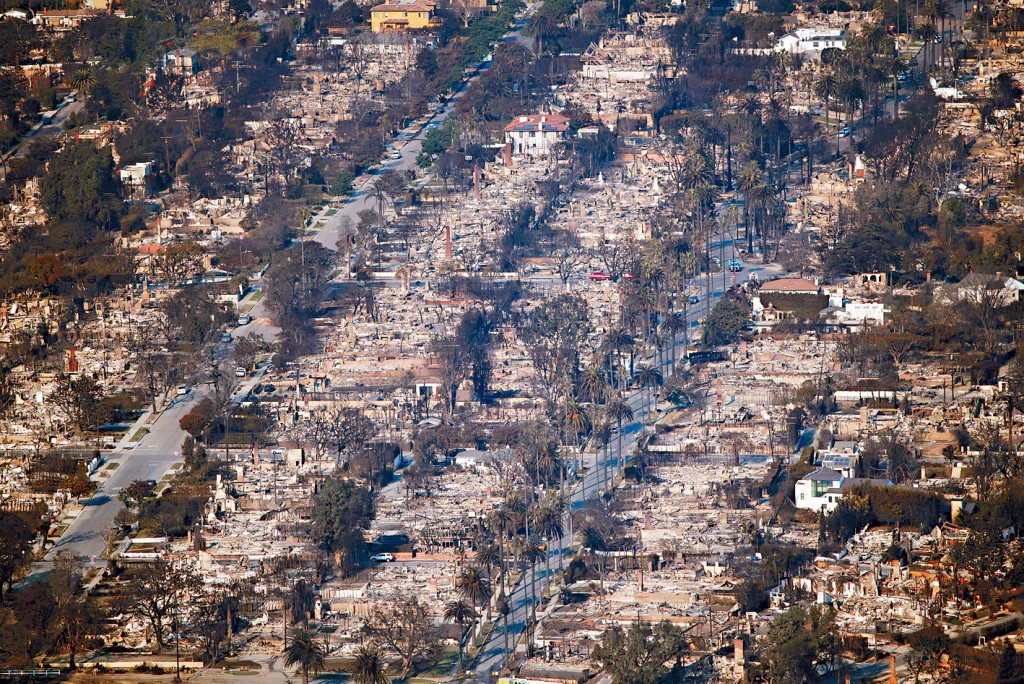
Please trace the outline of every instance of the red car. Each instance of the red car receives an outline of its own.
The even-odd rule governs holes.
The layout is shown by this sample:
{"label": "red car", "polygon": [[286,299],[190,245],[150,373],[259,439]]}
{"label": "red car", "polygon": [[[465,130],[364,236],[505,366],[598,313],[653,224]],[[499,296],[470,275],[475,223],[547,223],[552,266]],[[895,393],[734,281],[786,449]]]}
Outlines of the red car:
{"label": "red car", "polygon": [[603,271],[593,271],[589,276],[592,281],[606,281],[611,280],[611,276]]}

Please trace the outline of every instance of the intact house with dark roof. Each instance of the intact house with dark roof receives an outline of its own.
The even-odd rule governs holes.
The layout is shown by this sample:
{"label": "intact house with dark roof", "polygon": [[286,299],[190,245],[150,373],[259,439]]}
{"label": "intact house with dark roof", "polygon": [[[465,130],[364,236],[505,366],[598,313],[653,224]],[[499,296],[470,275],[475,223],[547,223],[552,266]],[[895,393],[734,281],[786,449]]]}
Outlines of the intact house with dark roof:
{"label": "intact house with dark roof", "polygon": [[823,466],[796,482],[794,495],[796,508],[815,510],[824,510],[830,513],[836,508],[846,489],[862,484],[869,484],[877,486],[893,486],[891,480],[872,478],[858,478],[848,477],[836,470]]}

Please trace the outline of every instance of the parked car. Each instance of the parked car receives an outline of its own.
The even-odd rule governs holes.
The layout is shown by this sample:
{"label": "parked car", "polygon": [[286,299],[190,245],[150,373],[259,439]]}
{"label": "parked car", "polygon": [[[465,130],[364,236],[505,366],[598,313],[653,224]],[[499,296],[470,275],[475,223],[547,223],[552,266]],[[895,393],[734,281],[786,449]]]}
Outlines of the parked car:
{"label": "parked car", "polygon": [[238,326],[243,326],[251,323],[253,319],[251,315],[246,314],[238,317],[237,322]]}
{"label": "parked car", "polygon": [[393,562],[396,558],[390,553],[379,553],[372,556],[370,560],[376,562]]}
{"label": "parked car", "polygon": [[696,304],[700,302],[699,296],[695,294],[691,294],[689,297],[689,303],[692,304]]}
{"label": "parked car", "polygon": [[189,392],[189,388],[185,385],[180,385],[177,387],[176,394],[179,396],[186,396]]}
{"label": "parked car", "polygon": [[236,367],[235,372],[236,377],[240,377],[241,378],[246,376],[246,369],[243,367]]}
{"label": "parked car", "polygon": [[611,280],[611,276],[603,271],[594,271],[589,276],[590,280],[595,281],[606,281]]}
{"label": "parked car", "polygon": [[741,271],[743,267],[741,261],[733,259],[728,262],[728,270],[732,272],[737,272]]}
{"label": "parked car", "polygon": [[402,158],[402,154],[397,151],[395,151],[390,154],[390,158],[394,160],[399,160]]}
{"label": "parked car", "polygon": [[225,343],[231,343],[233,340],[233,336],[229,333],[225,332],[222,336],[222,342]]}

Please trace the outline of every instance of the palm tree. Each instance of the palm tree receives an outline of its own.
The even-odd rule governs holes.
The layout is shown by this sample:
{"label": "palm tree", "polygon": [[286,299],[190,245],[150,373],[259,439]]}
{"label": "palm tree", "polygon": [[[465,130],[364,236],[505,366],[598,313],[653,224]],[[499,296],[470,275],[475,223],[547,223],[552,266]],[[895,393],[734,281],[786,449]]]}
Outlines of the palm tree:
{"label": "palm tree", "polygon": [[579,391],[580,399],[593,403],[601,402],[604,398],[607,387],[607,382],[604,373],[601,368],[594,366],[589,366],[582,374],[579,383]]}
{"label": "palm tree", "polygon": [[540,10],[531,20],[522,33],[535,39],[537,43],[536,53],[539,58],[543,53],[544,40],[553,34],[557,29],[557,20],[551,15]]}
{"label": "palm tree", "polygon": [[[552,541],[563,538],[564,528],[561,512],[556,504],[549,502],[545,504],[535,504],[532,508],[532,519],[534,527],[538,534]],[[559,551],[559,562],[561,567],[563,554]]]}
{"label": "palm tree", "polygon": [[[622,427],[624,421],[632,421],[634,418],[634,413],[632,409],[620,393],[608,400],[605,406],[605,411],[606,419],[616,421],[617,429],[617,452],[621,451],[621,445]],[[616,453],[617,463],[621,470],[624,460],[622,453]]]}
{"label": "palm tree", "polygon": [[69,85],[77,91],[80,98],[84,98],[88,96],[90,89],[98,82],[91,68],[83,65],[72,72],[68,78]]}
{"label": "palm tree", "polygon": [[847,121],[850,128],[852,142],[852,136],[854,116],[857,106],[865,97],[865,90],[861,79],[850,76],[842,79],[839,86],[839,97],[847,106]]}
{"label": "palm tree", "polygon": [[363,645],[356,651],[351,671],[352,679],[356,684],[388,684],[390,678],[386,675],[387,664],[382,654],[378,649]]}
{"label": "palm tree", "polygon": [[477,566],[468,566],[463,569],[456,582],[456,587],[460,596],[471,601],[476,606],[485,606],[491,595],[491,583],[489,578],[485,576]]}
{"label": "palm tree", "polygon": [[[614,352],[616,356],[617,365],[614,377],[616,386],[621,386],[618,380],[622,374],[622,353],[627,350],[631,353],[635,345],[635,340],[633,336],[623,328],[618,328],[609,332],[607,340],[607,345],[609,350]],[[632,370],[632,360],[630,366],[630,373]]]}
{"label": "palm tree", "polygon": [[289,644],[285,650],[285,663],[287,667],[298,665],[302,671],[304,684],[308,684],[309,671],[318,673],[324,669],[326,658],[326,649],[322,642],[316,638],[315,632],[309,629],[301,628],[293,633]]}
{"label": "palm tree", "polygon": [[508,532],[517,528],[522,515],[522,509],[526,507],[520,495],[508,495],[498,509],[494,510],[490,517],[493,525],[497,530],[497,534],[499,550],[499,575],[501,591],[505,593],[506,562],[505,544]]}
{"label": "palm tree", "polygon": [[[761,168],[756,162],[751,161],[742,170],[739,177],[738,188],[744,195],[744,228],[747,239],[747,251],[752,253],[753,247],[752,233],[750,224],[751,210],[751,191],[763,183],[763,173]],[[826,119],[829,114],[826,108]]]}
{"label": "palm tree", "polygon": [[451,600],[446,603],[444,607],[443,616],[446,621],[462,625],[475,620],[478,615],[475,609],[463,599]]}
{"label": "palm tree", "polygon": [[[929,18],[932,24],[939,23],[939,29],[937,36],[944,37],[945,31],[945,21],[952,16],[952,12],[946,0],[930,0],[927,4],[925,13]],[[939,67],[942,68],[943,64],[944,43],[940,43]]]}
{"label": "palm tree", "polygon": [[[564,468],[562,460],[556,450],[545,444],[541,448],[536,457],[536,464],[538,484],[543,483],[542,489],[547,489],[552,479],[554,473],[557,469],[561,474]],[[544,475],[542,481],[540,475],[542,472]]]}
{"label": "palm tree", "polygon": [[920,24],[915,27],[915,32],[920,39],[924,41],[924,45],[923,50],[925,54],[925,69],[930,68],[932,56],[932,50],[931,46],[933,42],[939,35],[938,30],[933,22],[930,21]]}
{"label": "palm tree", "polygon": [[[445,621],[457,624],[461,627],[464,627],[466,623],[472,623],[478,616],[477,611],[468,603],[464,600],[450,600],[445,604],[443,612],[443,618]],[[458,671],[462,669],[463,650],[465,640],[464,629],[462,634],[460,634],[459,642],[458,661]]]}
{"label": "palm tree", "polygon": [[[527,540],[523,547],[522,552],[523,558],[526,562],[531,574],[531,580],[529,584],[529,588],[532,593],[531,600],[531,618],[534,623],[536,619],[536,613],[537,595],[535,582],[536,576],[535,565],[546,557],[546,552],[537,541],[537,537],[532,537]],[[528,643],[532,643],[532,639],[528,639]],[[531,625],[530,620],[526,624]]]}
{"label": "palm tree", "polygon": [[[819,78],[814,87],[814,94],[825,101],[826,130],[829,124],[829,115],[830,101],[838,95],[839,91],[839,82],[835,75],[830,71],[825,71]],[[836,152],[838,155],[838,137]]]}
{"label": "palm tree", "polygon": [[605,419],[592,430],[592,438],[603,447],[603,459],[602,463],[603,471],[603,477],[602,482],[607,482],[608,478],[608,468],[609,448],[612,432],[611,424]]}
{"label": "palm tree", "polygon": [[81,65],[73,70],[66,78],[69,85],[77,92],[77,96],[80,101],[84,102],[89,98],[91,90],[97,83],[97,79],[92,69],[87,65]]}
{"label": "palm tree", "polygon": [[652,365],[648,364],[642,364],[638,367],[637,378],[637,382],[644,392],[644,405],[646,414],[650,414],[650,405],[653,400],[654,388],[664,385],[664,378],[660,370]]}
{"label": "palm tree", "polygon": [[588,415],[582,407],[571,397],[567,397],[565,409],[563,415],[563,426],[567,437],[571,435],[576,461],[577,473],[581,466],[580,451],[580,435],[585,433],[589,430],[590,422]]}
{"label": "palm tree", "polygon": [[899,90],[899,77],[906,71],[906,65],[902,59],[895,55],[887,55],[881,62],[880,68],[883,73],[892,78],[893,87],[894,119],[899,118],[899,102],[898,98]]}
{"label": "palm tree", "polygon": [[[686,352],[686,335],[688,324],[687,315],[683,312],[675,311],[671,311],[666,314],[662,323],[663,330],[668,333],[671,343],[671,360],[674,368],[677,358],[677,337],[679,333],[684,333],[683,342],[684,340],[684,357]],[[684,296],[684,308],[689,300]]]}
{"label": "palm tree", "polygon": [[477,565],[485,567],[489,575],[494,567],[500,564],[501,560],[501,555],[499,545],[494,543],[488,543],[479,546],[474,558]]}

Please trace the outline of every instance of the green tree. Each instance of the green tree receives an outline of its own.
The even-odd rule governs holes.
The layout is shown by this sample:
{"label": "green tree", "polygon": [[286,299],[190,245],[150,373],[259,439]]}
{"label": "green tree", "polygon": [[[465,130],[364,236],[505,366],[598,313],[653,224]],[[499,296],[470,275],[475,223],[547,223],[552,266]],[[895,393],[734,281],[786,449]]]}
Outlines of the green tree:
{"label": "green tree", "polygon": [[346,575],[355,570],[364,541],[363,532],[372,520],[374,507],[373,498],[370,490],[347,479],[327,478],[314,499],[312,519],[313,538],[324,549],[334,554],[336,564]]}
{"label": "green tree", "polygon": [[325,668],[327,654],[325,646],[316,636],[314,631],[302,628],[294,632],[284,653],[286,667],[298,665],[302,672],[304,684],[308,684],[308,678],[311,671],[315,674],[320,672]]}
{"label": "green tree", "polygon": [[[477,611],[466,600],[461,599],[448,601],[445,605],[443,612],[443,617],[445,621],[457,624],[463,628],[466,624],[474,621],[478,616]],[[459,641],[459,656],[458,654],[459,669],[461,670],[464,643],[463,634],[460,634]]]}
{"label": "green tree", "polygon": [[728,295],[718,301],[705,323],[704,330],[704,341],[707,346],[723,345],[732,343],[750,320],[750,310],[746,303]]}
{"label": "green tree", "polygon": [[114,163],[110,146],[99,149],[89,143],[68,146],[54,157],[49,166],[49,170],[42,180],[40,186],[42,201],[48,217],[53,221],[69,220],[86,222],[110,229],[117,229],[120,203],[120,187],[114,176]]}
{"label": "green tree", "polygon": [[490,598],[492,590],[490,579],[476,566],[464,567],[456,582],[456,588],[460,596],[470,601],[476,606],[484,606]]}
{"label": "green tree", "polygon": [[357,684],[387,684],[390,679],[386,673],[387,663],[379,649],[364,645],[357,650],[354,657],[351,672],[353,681]]}
{"label": "green tree", "polygon": [[614,684],[653,684],[670,671],[667,662],[679,659],[687,651],[683,632],[666,620],[654,625],[640,622],[624,630],[620,625],[614,625],[606,630],[599,645],[594,649],[593,659],[601,664],[605,671],[613,677]]}
{"label": "green tree", "polygon": [[799,606],[794,606],[775,619],[769,628],[764,658],[765,675],[771,684],[800,684],[817,679],[817,667],[830,659],[834,644],[834,631],[835,615],[831,608],[813,605],[809,610]]}
{"label": "green tree", "polygon": [[128,508],[137,512],[142,506],[145,501],[155,495],[155,482],[144,480],[135,480],[119,492],[118,499]]}
{"label": "green tree", "polygon": [[15,574],[26,561],[35,535],[33,531],[20,516],[4,511],[0,511],[0,600],[4,595],[4,587],[11,582]]}

